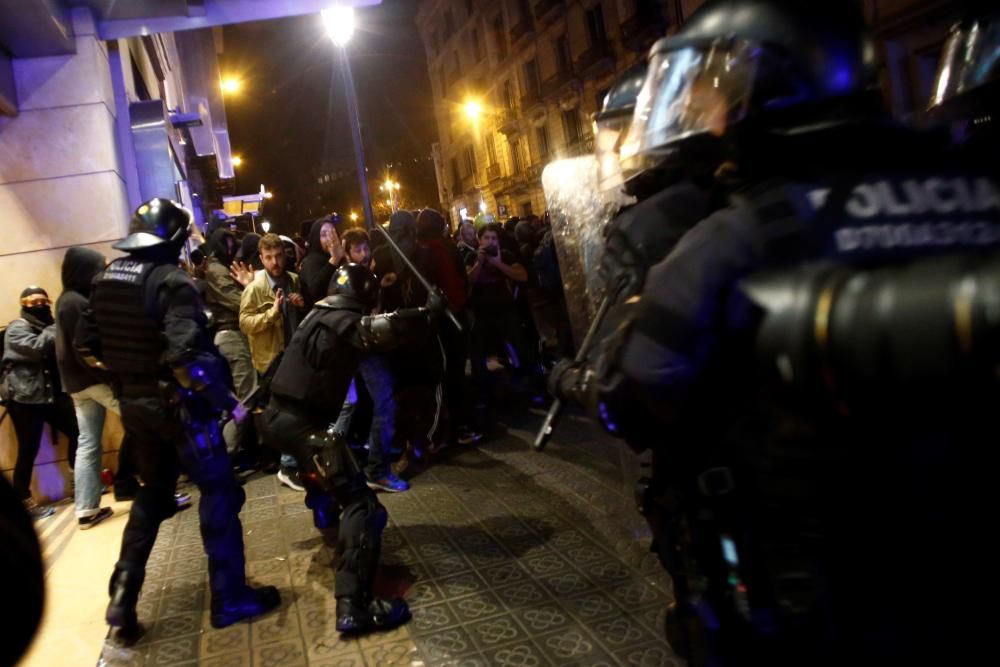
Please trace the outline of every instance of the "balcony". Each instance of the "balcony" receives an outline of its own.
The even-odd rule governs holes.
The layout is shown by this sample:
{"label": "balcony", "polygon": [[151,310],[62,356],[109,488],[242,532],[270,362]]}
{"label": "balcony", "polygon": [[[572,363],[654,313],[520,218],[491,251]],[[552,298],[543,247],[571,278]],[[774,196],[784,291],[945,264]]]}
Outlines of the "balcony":
{"label": "balcony", "polygon": [[520,131],[520,118],[519,111],[514,108],[503,108],[498,111],[496,118],[497,120],[497,130],[506,136],[510,136],[516,134]]}
{"label": "balcony", "polygon": [[542,104],[543,104],[543,99],[539,90],[529,90],[520,98],[520,108],[525,113]]}
{"label": "balcony", "polygon": [[544,165],[541,163],[537,163],[529,166],[524,173],[524,180],[529,187],[536,185],[540,185],[541,179],[541,175]]}
{"label": "balcony", "polygon": [[534,35],[534,29],[533,24],[530,18],[521,17],[522,19],[510,29],[511,45],[512,47],[516,47],[520,41]]}
{"label": "balcony", "polygon": [[592,154],[594,147],[594,137],[590,133],[579,137],[571,141],[567,142],[565,149],[566,153],[565,157],[571,157]]}
{"label": "balcony", "polygon": [[495,183],[501,179],[501,172],[500,165],[497,163],[488,165],[486,171],[486,176],[489,183]]}
{"label": "balcony", "polygon": [[614,55],[606,42],[599,44],[594,44],[577,58],[575,65],[577,70],[583,78],[591,78],[614,69]]}
{"label": "balcony", "polygon": [[575,72],[571,68],[558,72],[544,81],[541,87],[543,99],[547,100],[559,97],[561,94],[578,83],[578,78]]}
{"label": "balcony", "polygon": [[534,3],[534,12],[536,20],[543,26],[548,25],[562,14],[561,10],[565,9],[565,4],[564,0],[539,0]]}

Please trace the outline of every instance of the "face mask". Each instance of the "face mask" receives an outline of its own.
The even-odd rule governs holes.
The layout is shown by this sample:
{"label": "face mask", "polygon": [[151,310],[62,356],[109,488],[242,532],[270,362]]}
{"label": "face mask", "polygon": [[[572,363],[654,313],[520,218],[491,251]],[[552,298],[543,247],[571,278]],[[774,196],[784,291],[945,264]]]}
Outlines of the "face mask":
{"label": "face mask", "polygon": [[45,324],[52,324],[54,320],[50,306],[46,305],[47,306],[37,306],[23,309],[29,314]]}

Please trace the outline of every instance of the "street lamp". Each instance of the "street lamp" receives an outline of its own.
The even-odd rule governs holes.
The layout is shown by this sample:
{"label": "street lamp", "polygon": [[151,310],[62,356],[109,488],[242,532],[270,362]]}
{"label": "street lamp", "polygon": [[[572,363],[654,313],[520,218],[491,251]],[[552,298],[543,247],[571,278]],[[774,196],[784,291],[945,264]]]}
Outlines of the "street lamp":
{"label": "street lamp", "polygon": [[237,167],[241,166],[242,162],[242,158],[239,156],[233,156],[232,159],[232,166]]}
{"label": "street lamp", "polygon": [[238,79],[234,77],[227,77],[220,82],[221,88],[224,94],[231,95],[239,92],[242,86],[242,82]]}
{"label": "street lamp", "polygon": [[353,34],[355,24],[353,7],[334,6],[321,12],[323,23],[333,43],[339,48],[342,73],[347,100],[348,112],[352,133],[356,163],[366,223],[371,227],[374,219],[368,188],[364,151],[360,129],[360,124],[357,100],[346,47]]}
{"label": "street lamp", "polygon": [[467,117],[470,121],[474,122],[478,121],[482,112],[482,106],[478,101],[472,100],[468,100],[465,105],[464,109]]}
{"label": "street lamp", "polygon": [[269,232],[271,226],[269,221],[265,220],[261,222],[261,228],[264,232],[265,234]]}

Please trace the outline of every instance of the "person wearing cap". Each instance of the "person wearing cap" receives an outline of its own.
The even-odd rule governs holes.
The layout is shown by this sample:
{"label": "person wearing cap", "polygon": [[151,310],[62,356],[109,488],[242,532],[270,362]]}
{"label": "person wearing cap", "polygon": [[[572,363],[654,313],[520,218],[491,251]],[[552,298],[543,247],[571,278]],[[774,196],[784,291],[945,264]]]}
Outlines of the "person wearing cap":
{"label": "person wearing cap", "polygon": [[134,440],[137,466],[143,483],[134,500],[122,538],[121,551],[110,581],[106,619],[120,641],[130,644],[143,633],[136,610],[148,560],[162,522],[177,512],[174,493],[179,472],[184,471],[201,491],[199,509],[202,541],[208,560],[208,579],[211,592],[210,623],[217,629],[266,612],[281,603],[276,587],[251,588],[246,582],[243,532],[239,514],[246,495],[236,481],[219,427],[221,413],[227,412],[239,423],[248,413],[229,387],[227,365],[211,341],[204,306],[189,276],[178,267],[178,257],[194,223],[191,213],[171,200],[156,198],[141,205],[132,218],[129,235],[113,247],[127,254],[113,261],[92,283],[88,307],[84,309],[74,336],[74,345],[86,364],[111,371],[118,386],[123,427]]}
{"label": "person wearing cap", "polygon": [[56,362],[55,347],[56,331],[49,296],[44,288],[36,286],[28,286],[20,293],[21,314],[9,324],[5,333],[2,363],[5,370],[5,383],[8,389],[7,408],[13,423],[18,442],[18,451],[13,478],[14,490],[36,520],[52,516],[54,510],[50,507],[37,505],[31,496],[30,485],[34,462],[39,451],[44,424],[48,423],[57,431],[64,433],[68,439],[68,461],[70,468],[74,468],[77,439],[79,434],[72,401],[62,388]]}

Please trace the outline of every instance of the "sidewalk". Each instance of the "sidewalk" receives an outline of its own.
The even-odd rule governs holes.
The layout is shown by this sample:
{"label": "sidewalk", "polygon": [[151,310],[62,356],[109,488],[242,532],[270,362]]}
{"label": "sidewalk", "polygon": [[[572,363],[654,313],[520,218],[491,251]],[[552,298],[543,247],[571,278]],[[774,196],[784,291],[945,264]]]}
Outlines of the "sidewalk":
{"label": "sidewalk", "polygon": [[[433,465],[413,475],[411,492],[380,495],[391,516],[384,537],[381,589],[406,596],[413,610],[413,621],[396,631],[345,641],[334,631],[332,552],[323,547],[300,495],[278,485],[273,475],[249,480],[244,511],[248,573],[255,583],[276,585],[282,592],[283,607],[258,619],[218,631],[209,628],[206,562],[200,543],[197,509],[188,510],[164,524],[150,563],[139,611],[148,633],[131,652],[108,652],[109,664],[169,667],[184,665],[246,666],[455,665],[680,665],[661,636],[669,582],[648,550],[645,526],[633,508],[617,457],[621,451],[581,420],[567,418],[546,454],[534,453],[528,445],[533,433],[517,430],[484,445],[446,451]],[[106,588],[124,522],[124,514],[90,531],[73,530],[65,546],[50,539],[55,559],[48,576],[50,608],[26,665],[92,665],[97,663],[106,629],[102,622]],[[62,512],[52,521],[65,522]]]}

